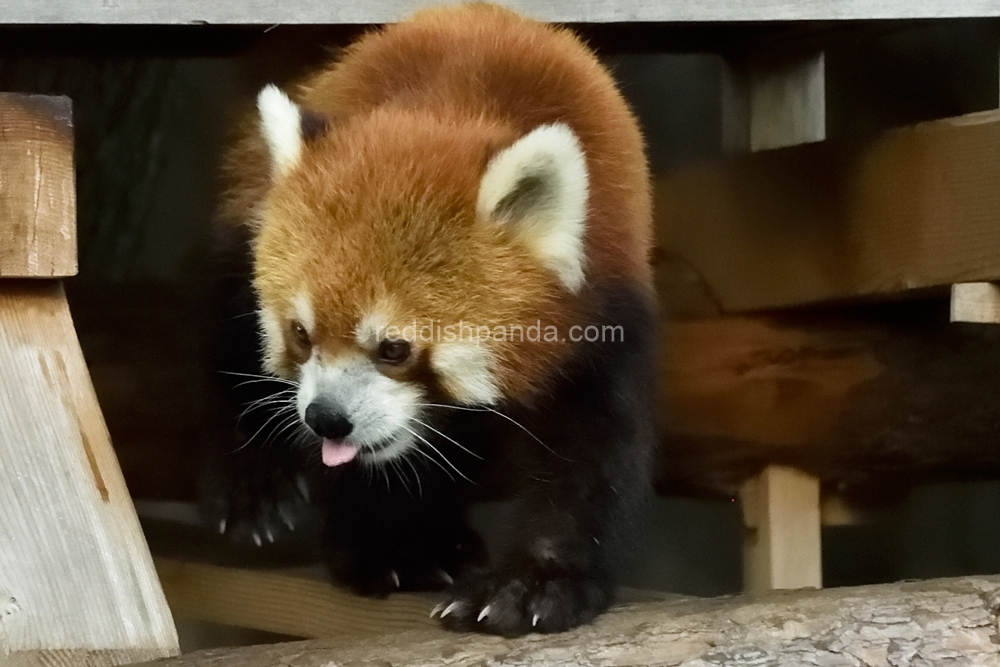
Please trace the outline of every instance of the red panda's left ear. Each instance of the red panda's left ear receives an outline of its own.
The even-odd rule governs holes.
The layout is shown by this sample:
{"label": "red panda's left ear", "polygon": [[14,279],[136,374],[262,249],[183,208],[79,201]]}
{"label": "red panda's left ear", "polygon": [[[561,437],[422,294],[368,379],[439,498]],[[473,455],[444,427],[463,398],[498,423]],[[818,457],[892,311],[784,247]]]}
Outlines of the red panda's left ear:
{"label": "red panda's left ear", "polygon": [[527,245],[538,260],[555,273],[566,288],[572,292],[578,292],[584,281],[584,235],[587,215],[589,186],[586,159],[578,138],[567,125],[560,123],[538,127],[492,158],[487,166],[480,184],[477,205],[479,216],[487,222],[507,226],[516,237]]}
{"label": "red panda's left ear", "polygon": [[257,100],[261,132],[267,144],[271,160],[273,175],[279,175],[289,172],[300,160],[303,138],[302,133],[302,117],[299,107],[293,102],[279,89],[272,84],[264,87],[258,95]]}

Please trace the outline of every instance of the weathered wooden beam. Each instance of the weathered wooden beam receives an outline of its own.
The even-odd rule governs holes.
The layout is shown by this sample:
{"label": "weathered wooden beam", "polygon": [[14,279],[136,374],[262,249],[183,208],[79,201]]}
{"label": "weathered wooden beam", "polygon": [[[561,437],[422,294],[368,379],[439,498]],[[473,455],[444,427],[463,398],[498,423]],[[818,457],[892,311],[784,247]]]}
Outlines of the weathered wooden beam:
{"label": "weathered wooden beam", "polygon": [[823,665],[833,667],[908,665],[951,665],[956,667],[1000,664],[1000,646],[995,641],[1000,603],[1000,578],[981,577],[813,591],[776,592],[750,597],[651,602],[616,607],[589,625],[561,635],[533,635],[513,640],[494,637],[451,633],[435,628],[382,637],[374,644],[371,638],[349,638],[198,652],[152,663],[161,667],[299,667],[383,665],[387,667],[462,665],[517,665],[525,667],[547,667],[556,665],[637,667],[650,665],[703,667],[728,666]]}
{"label": "weathered wooden beam", "polygon": [[77,270],[76,241],[76,210],[73,154],[72,109],[69,98],[5,93],[0,93],[0,234],[0,278],[65,277],[75,275]]}
{"label": "weathered wooden beam", "polygon": [[656,193],[658,224],[665,249],[683,258],[702,278],[727,313],[899,292],[907,289],[1000,279],[1000,151],[1000,111],[989,111],[897,130],[865,145],[820,143],[730,158],[724,163],[687,169],[659,180]]}
{"label": "weathered wooden beam", "polygon": [[0,281],[0,663],[18,667],[81,664],[103,667],[176,654],[177,642],[174,627],[111,445],[59,282],[53,281]]}
{"label": "weathered wooden beam", "polygon": [[[787,0],[748,2],[740,0],[710,0],[696,4],[685,0],[630,0],[611,4],[597,0],[507,0],[502,3],[546,20],[565,22],[629,22],[777,21],[941,18],[952,17],[999,16],[1000,8],[991,0],[883,0],[831,0],[826,2]],[[220,3],[206,3],[200,0],[179,0],[165,4],[154,0],[118,0],[113,3],[100,0],[50,0],[44,3],[27,3],[16,0],[3,0],[0,4],[0,23],[108,23],[173,24],[380,23],[394,21],[426,5],[422,0],[386,0],[376,3],[338,1],[292,0],[278,5],[251,0]]]}
{"label": "weathered wooden beam", "polygon": [[55,667],[75,664],[104,667],[177,654],[177,636],[109,438],[59,280],[42,280],[75,273],[75,198],[69,99],[0,94],[0,664],[15,667]]}

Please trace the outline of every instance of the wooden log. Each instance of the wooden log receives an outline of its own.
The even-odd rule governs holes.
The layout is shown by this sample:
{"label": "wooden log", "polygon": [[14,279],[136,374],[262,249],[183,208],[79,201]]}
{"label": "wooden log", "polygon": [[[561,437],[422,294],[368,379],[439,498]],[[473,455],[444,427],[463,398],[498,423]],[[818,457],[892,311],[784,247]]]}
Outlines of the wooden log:
{"label": "wooden log", "polygon": [[77,270],[74,170],[73,158],[72,108],[69,98],[0,93],[0,236],[0,278],[21,277],[65,277],[75,275]]}
{"label": "wooden log", "polygon": [[0,663],[16,666],[115,665],[177,654],[177,637],[125,484],[114,456],[60,285],[56,282],[0,281],[0,552]]}
{"label": "wooden log", "polygon": [[324,665],[351,667],[376,664],[386,667],[457,665],[516,665],[526,667],[617,665],[623,667],[656,665],[693,667],[728,666],[822,665],[829,667],[920,665],[981,666],[1000,665],[1000,646],[994,640],[998,627],[1000,580],[994,576],[813,591],[773,592],[761,596],[638,603],[614,608],[591,625],[559,635],[532,635],[514,640],[486,636],[452,634],[435,628],[382,637],[374,644],[370,638],[341,639],[204,651],[148,664],[163,667],[317,667]]}
{"label": "wooden log", "polygon": [[730,158],[725,163],[685,169],[658,180],[656,191],[658,226],[664,249],[686,260],[703,279],[726,313],[898,292],[909,289],[1000,279],[1000,150],[1000,111],[988,111],[899,130],[862,145],[819,143]]}
{"label": "wooden log", "polygon": [[[611,4],[597,0],[506,0],[503,4],[546,20],[565,22],[604,22],[807,21],[873,19],[899,19],[1000,16],[1000,8],[991,0],[833,0],[826,2],[787,0],[770,0],[766,2],[747,2],[740,0],[713,0],[694,4],[685,0],[632,0]],[[278,6],[253,0],[221,3],[206,3],[201,0],[177,0],[168,4],[147,0],[51,0],[42,4],[3,0],[0,4],[0,21],[7,23],[187,24],[378,23],[395,21],[426,5],[422,0],[386,0],[376,3],[360,3],[345,1],[291,0]]]}

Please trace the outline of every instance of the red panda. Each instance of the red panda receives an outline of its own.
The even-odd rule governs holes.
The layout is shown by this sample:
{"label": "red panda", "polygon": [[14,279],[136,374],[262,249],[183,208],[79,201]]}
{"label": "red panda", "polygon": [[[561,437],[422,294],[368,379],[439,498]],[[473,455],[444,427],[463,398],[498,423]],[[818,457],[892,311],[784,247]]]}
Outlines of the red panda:
{"label": "red panda", "polygon": [[[616,558],[627,549],[628,531],[648,487],[648,463],[653,441],[650,404],[655,326],[650,268],[651,206],[649,177],[640,128],[607,71],[573,34],[491,5],[477,4],[422,11],[409,20],[365,35],[333,62],[287,93],[268,85],[258,96],[258,117],[228,155],[223,218],[249,239],[253,303],[262,344],[262,368],[279,380],[275,401],[297,417],[307,453],[324,473],[324,548],[333,579],[361,593],[383,595],[397,589],[448,589],[439,617],[447,628],[513,635],[561,631],[588,621],[611,604]],[[463,515],[471,501],[504,496],[516,501],[508,548],[486,564]]]}

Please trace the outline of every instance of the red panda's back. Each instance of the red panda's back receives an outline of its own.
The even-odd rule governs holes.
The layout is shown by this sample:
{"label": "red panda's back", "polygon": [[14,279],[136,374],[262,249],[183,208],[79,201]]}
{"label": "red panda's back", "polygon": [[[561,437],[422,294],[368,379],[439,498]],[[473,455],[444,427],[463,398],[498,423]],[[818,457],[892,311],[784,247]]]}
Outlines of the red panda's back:
{"label": "red panda's back", "polygon": [[586,238],[588,271],[592,277],[626,277],[650,284],[648,254],[651,241],[651,207],[648,174],[640,132],[632,115],[607,72],[585,46],[570,32],[532,21],[493,5],[478,4],[420,12],[411,20],[371,34],[350,48],[336,64],[304,81],[300,103],[333,119],[334,124],[382,105],[417,110],[455,119],[484,117],[507,124],[519,135],[546,123],[565,122],[576,132],[586,152],[590,177],[590,207]]}

